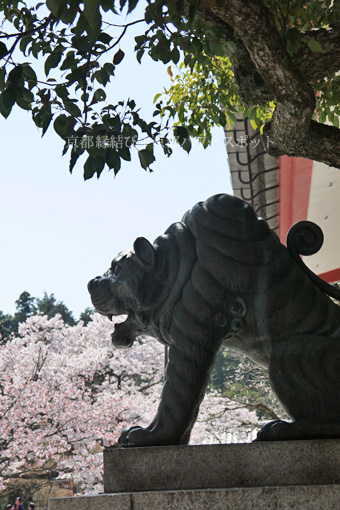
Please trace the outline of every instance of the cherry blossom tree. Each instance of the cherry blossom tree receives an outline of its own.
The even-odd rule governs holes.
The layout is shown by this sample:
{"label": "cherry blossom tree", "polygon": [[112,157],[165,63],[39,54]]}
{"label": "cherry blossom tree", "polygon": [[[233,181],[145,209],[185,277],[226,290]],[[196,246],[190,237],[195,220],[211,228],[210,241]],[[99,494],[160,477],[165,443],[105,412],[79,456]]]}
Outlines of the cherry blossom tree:
{"label": "cherry blossom tree", "polygon": [[[79,492],[94,493],[102,491],[102,447],[116,442],[123,427],[132,423],[144,426],[150,422],[156,411],[163,383],[164,373],[164,346],[150,338],[137,339],[133,347],[124,351],[118,350],[111,346],[110,336],[115,326],[106,319],[96,314],[86,327],[82,322],[75,326],[66,325],[59,316],[50,319],[40,316],[33,316],[19,326],[19,333],[0,346],[0,423],[1,427],[0,448],[0,490],[5,490],[10,483],[37,478],[49,484],[51,478],[71,478]],[[208,392],[192,435],[192,443],[225,442],[233,434],[242,439],[246,439],[257,421],[255,414],[247,411],[244,407],[224,397],[217,391]],[[118,323],[123,318],[115,318]]]}

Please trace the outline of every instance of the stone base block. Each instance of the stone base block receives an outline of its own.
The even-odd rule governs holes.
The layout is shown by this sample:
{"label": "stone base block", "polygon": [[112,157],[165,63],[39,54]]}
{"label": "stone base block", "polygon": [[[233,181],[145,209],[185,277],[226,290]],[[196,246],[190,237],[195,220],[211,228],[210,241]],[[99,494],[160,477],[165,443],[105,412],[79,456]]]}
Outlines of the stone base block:
{"label": "stone base block", "polygon": [[299,485],[324,485],[340,483],[340,440],[311,440],[301,441],[264,442],[246,444],[237,444],[135,448],[126,449],[118,448],[107,449],[104,453],[104,493],[126,492],[184,490],[220,488]]}
{"label": "stone base block", "polygon": [[294,509],[303,510],[332,510],[339,508],[340,494],[340,486],[332,485],[272,487],[196,490],[180,491],[148,492],[141,493],[109,494],[89,497],[62,498],[49,500],[49,510],[73,510],[77,508],[84,510],[222,510],[290,510]]}
{"label": "stone base block", "polygon": [[49,499],[49,510],[73,510],[77,508],[84,510],[266,510],[332,510],[340,508],[340,440],[320,440],[316,441],[296,441],[204,446],[185,446],[121,449],[112,448],[104,452],[104,471],[105,493],[95,496]]}

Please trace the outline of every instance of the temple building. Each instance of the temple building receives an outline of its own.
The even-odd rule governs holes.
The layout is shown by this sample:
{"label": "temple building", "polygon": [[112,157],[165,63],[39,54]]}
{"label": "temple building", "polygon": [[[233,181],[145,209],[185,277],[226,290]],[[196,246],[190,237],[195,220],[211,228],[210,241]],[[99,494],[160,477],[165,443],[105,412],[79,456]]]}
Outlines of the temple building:
{"label": "temple building", "polygon": [[330,283],[340,282],[340,170],[321,163],[301,158],[283,156],[276,158],[269,155],[266,150],[270,143],[270,139],[255,132],[249,121],[239,117],[236,123],[229,129],[225,129],[225,137],[229,160],[232,184],[235,196],[241,198],[251,204],[259,216],[266,220],[284,244],[288,230],[295,223],[302,220],[308,220],[314,222],[322,229],[324,236],[324,244],[318,253],[310,257],[304,257],[304,261],[311,270]]}

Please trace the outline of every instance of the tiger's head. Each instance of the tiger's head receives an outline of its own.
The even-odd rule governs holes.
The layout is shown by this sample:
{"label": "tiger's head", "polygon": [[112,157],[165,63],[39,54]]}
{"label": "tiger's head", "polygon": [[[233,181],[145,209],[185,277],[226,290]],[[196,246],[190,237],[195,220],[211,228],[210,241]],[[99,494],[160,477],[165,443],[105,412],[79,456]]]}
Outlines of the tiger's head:
{"label": "tiger's head", "polygon": [[104,274],[93,279],[88,283],[88,287],[94,307],[99,313],[106,316],[111,320],[113,316],[127,315],[127,319],[123,323],[116,324],[114,333],[112,335],[112,341],[115,346],[123,348],[131,347],[136,336],[142,333],[148,323],[146,319],[153,299],[154,292],[157,286],[155,266],[156,262],[156,250],[146,238],[140,237],[134,242],[133,250],[122,252],[112,260],[110,269]]}

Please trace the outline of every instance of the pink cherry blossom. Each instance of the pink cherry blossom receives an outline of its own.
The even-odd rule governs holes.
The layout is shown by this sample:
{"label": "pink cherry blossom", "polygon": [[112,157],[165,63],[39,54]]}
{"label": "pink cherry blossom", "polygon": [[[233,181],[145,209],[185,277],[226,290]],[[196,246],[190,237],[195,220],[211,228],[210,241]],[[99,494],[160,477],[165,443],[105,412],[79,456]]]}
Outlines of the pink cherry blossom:
{"label": "pink cherry blossom", "polygon": [[[81,323],[73,327],[66,326],[59,316],[49,319],[41,316],[33,316],[20,326],[18,335],[0,346],[0,424],[1,428],[0,447],[0,491],[6,487],[6,482],[12,477],[24,477],[28,471],[66,478],[71,477],[80,492],[93,493],[102,491],[102,447],[116,442],[123,427],[132,424],[148,425],[156,412],[164,379],[164,347],[153,339],[149,338],[138,339],[132,348],[124,351],[115,349],[111,344],[110,336],[119,317],[112,323],[96,313],[92,320],[86,327]],[[254,414],[225,398],[216,392],[208,392],[202,405],[200,414],[192,434],[192,443],[224,442],[235,439],[247,439],[257,420]]]}

